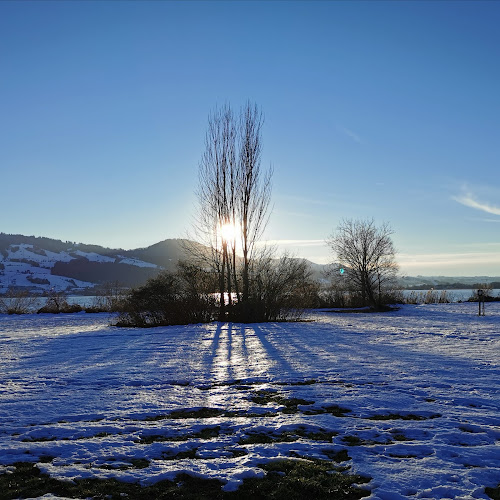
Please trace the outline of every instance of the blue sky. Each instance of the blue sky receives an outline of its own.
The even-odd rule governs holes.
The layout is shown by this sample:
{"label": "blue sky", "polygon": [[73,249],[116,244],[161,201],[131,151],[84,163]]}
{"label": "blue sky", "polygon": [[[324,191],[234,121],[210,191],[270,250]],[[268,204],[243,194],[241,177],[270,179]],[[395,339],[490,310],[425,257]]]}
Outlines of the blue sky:
{"label": "blue sky", "polygon": [[44,236],[124,248],[147,246],[166,238],[184,237],[193,221],[198,164],[203,152],[208,113],[217,105],[228,103],[237,108],[248,99],[257,103],[265,113],[263,166],[273,165],[273,212],[265,237],[298,255],[323,263],[333,259],[324,242],[343,218],[368,218],[391,223],[404,274],[500,275],[500,3],[496,2],[83,2],[4,2],[0,2],[0,231]]}

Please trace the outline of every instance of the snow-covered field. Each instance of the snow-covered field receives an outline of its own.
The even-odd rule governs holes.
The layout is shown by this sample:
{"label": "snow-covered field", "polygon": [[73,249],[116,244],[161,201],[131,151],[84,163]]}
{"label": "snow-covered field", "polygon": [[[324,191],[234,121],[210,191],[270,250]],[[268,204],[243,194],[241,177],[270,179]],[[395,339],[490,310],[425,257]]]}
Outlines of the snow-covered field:
{"label": "snow-covered field", "polygon": [[17,461],[34,461],[41,470],[61,479],[94,476],[149,484],[185,471],[195,475],[223,479],[227,491],[237,487],[243,478],[265,474],[259,465],[271,459],[298,456],[324,458],[347,449],[351,471],[373,478],[364,487],[371,491],[370,499],[431,498],[486,498],[484,487],[496,487],[500,482],[500,303],[486,304],[486,317],[477,317],[477,303],[408,306],[385,314],[345,314],[310,312],[311,322],[246,325],[220,323],[140,330],[111,328],[106,314],[0,316],[0,473]]}

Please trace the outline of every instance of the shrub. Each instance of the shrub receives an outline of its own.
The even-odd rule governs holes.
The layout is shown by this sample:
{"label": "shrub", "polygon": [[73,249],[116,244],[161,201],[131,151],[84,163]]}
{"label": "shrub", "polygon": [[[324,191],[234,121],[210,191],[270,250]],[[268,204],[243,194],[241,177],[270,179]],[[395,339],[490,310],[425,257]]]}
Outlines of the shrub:
{"label": "shrub", "polygon": [[404,304],[405,302],[403,291],[399,289],[392,290],[387,290],[384,292],[382,292],[380,302],[383,304]]}
{"label": "shrub", "polygon": [[[131,290],[124,302],[123,310],[118,319],[117,326],[131,326],[148,327],[153,326],[210,322],[220,317],[220,305],[219,294],[213,292],[218,289],[216,275],[195,264],[183,262],[179,264],[177,273],[164,272],[148,281],[144,286]],[[226,314],[224,320],[243,322],[284,321],[299,319],[305,307],[313,307],[317,301],[318,293],[318,286],[310,277],[310,272],[306,261],[284,256],[279,259],[261,258],[252,262],[249,295],[246,301],[235,295],[230,303],[225,305]]]}
{"label": "shrub", "polygon": [[[482,301],[487,302],[500,301],[500,294],[497,298],[492,295],[492,284],[485,284],[480,286],[483,293],[482,297]],[[478,289],[472,290],[471,296],[466,300],[469,302],[479,302]]]}
{"label": "shrub", "polygon": [[299,319],[305,307],[311,307],[314,303],[318,293],[316,284],[311,278],[311,274],[306,261],[292,258],[286,254],[276,261],[269,258],[264,258],[254,263],[251,269],[250,290],[250,296],[248,301],[235,304],[231,313],[231,319],[238,321],[249,322],[278,321],[293,320]]}
{"label": "shrub", "polygon": [[26,290],[9,289],[6,293],[3,298],[0,298],[0,312],[10,314],[27,314],[32,312],[38,296],[37,296]]}
{"label": "shrub", "polygon": [[50,313],[54,314],[65,313],[74,313],[82,311],[82,307],[77,304],[69,304],[63,292],[57,292],[52,290],[48,294],[45,305],[39,309],[38,309],[37,313]]}
{"label": "shrub", "polygon": [[164,325],[186,324],[212,321],[216,317],[215,296],[205,293],[199,293],[194,277],[189,274],[194,271],[186,266],[184,273],[181,269],[179,273],[164,272],[149,280],[143,286],[130,291],[123,305],[123,311],[118,318],[117,326],[127,326],[150,327]]}
{"label": "shrub", "polygon": [[126,299],[126,290],[118,281],[106,283],[96,290],[96,294],[93,298],[91,305],[85,308],[85,311],[90,313],[109,312],[122,312],[124,308],[124,304]]}

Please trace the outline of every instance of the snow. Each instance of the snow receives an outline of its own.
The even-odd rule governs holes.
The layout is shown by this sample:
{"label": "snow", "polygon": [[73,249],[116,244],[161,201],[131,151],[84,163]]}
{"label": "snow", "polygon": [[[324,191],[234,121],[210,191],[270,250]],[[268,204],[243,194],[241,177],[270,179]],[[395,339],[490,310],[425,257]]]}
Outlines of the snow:
{"label": "snow", "polygon": [[[32,288],[61,291],[78,288],[80,289],[93,287],[96,285],[89,282],[51,274],[51,270],[58,261],[64,262],[68,262],[74,259],[66,252],[57,253],[46,250],[34,251],[33,245],[23,244],[18,245],[11,245],[7,250],[8,255],[5,259],[0,253],[0,258],[4,267],[3,271],[0,274],[0,293],[7,290],[10,286]],[[27,278],[49,281],[41,284],[31,281]]]}
{"label": "snow", "polygon": [[113,263],[117,260],[114,257],[106,256],[101,255],[94,252],[85,252],[78,250],[72,253],[74,253],[74,254],[87,259],[87,260],[91,262],[109,263]]}
{"label": "snow", "polygon": [[[486,303],[486,317],[477,317],[477,303],[409,306],[384,314],[339,314],[322,311],[308,313],[309,322],[248,325],[218,323],[147,329],[119,329],[109,326],[110,316],[89,314],[0,317],[0,472],[18,461],[31,461],[56,478],[109,477],[148,484],[186,472],[225,481],[224,490],[235,490],[246,477],[265,475],[259,465],[277,457],[304,456],[327,458],[329,453],[347,449],[351,471],[373,478],[367,485],[370,500],[417,498],[487,498],[483,488],[500,484],[500,303]],[[244,444],[240,441],[257,432],[272,436],[296,432],[294,440]],[[133,467],[131,459],[147,459],[146,468]],[[300,399],[291,413],[284,411],[291,398]],[[342,413],[325,411],[334,405],[351,411]],[[312,437],[321,432],[330,434],[332,439]],[[169,415],[173,410],[191,411],[180,419],[181,413]],[[266,405],[255,396],[269,395]],[[201,416],[205,408],[220,409]]]}
{"label": "snow", "polygon": [[156,268],[160,267],[155,264],[137,259],[118,255],[118,263],[123,264],[133,265],[139,267],[143,267]]}
{"label": "snow", "polygon": [[[138,267],[145,267],[158,268],[157,265],[132,258],[126,258],[122,256],[114,257],[102,255],[94,252],[84,252],[79,250],[68,252],[63,251],[58,253],[40,249],[36,250],[32,245],[24,244],[10,245],[7,251],[7,258],[0,252],[0,261],[3,265],[4,269],[0,271],[0,293],[4,293],[10,287],[25,287],[30,289],[62,291],[80,289],[93,288],[95,283],[70,278],[52,274],[52,269],[57,262],[69,262],[77,257],[86,259],[91,262],[102,263],[115,263],[126,264]],[[36,280],[47,280],[37,284]]]}

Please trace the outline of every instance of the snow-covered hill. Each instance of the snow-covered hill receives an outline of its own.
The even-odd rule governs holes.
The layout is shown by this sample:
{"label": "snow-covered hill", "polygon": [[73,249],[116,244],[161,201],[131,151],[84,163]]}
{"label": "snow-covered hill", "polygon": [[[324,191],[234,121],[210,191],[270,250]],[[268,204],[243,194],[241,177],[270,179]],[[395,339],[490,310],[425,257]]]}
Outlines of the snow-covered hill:
{"label": "snow-covered hill", "polygon": [[77,292],[94,288],[97,284],[107,281],[118,281],[126,285],[133,285],[144,281],[159,271],[161,267],[156,264],[120,254],[102,254],[95,252],[90,252],[70,247],[66,250],[52,251],[33,244],[25,243],[16,244],[12,243],[1,249],[0,258],[0,294],[10,288],[27,288],[40,292],[52,289],[58,291]]}

